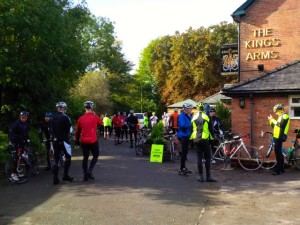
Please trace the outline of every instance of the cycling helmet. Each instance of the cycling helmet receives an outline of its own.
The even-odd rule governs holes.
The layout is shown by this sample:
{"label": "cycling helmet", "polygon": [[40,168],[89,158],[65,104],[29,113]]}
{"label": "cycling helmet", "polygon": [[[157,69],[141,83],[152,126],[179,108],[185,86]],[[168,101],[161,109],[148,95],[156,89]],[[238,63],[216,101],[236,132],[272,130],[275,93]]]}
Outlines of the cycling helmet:
{"label": "cycling helmet", "polygon": [[56,104],[56,108],[67,108],[67,104],[64,102],[59,102]]}
{"label": "cycling helmet", "polygon": [[87,101],[85,102],[84,103],[84,107],[87,108],[93,108],[94,104],[92,101]]}
{"label": "cycling helmet", "polygon": [[278,112],[279,110],[283,110],[284,108],[283,104],[276,104],[273,108],[274,113]]}
{"label": "cycling helmet", "polygon": [[187,103],[183,104],[183,106],[184,110],[185,108],[190,109],[194,108],[192,107],[194,106],[190,103]]}
{"label": "cycling helmet", "polygon": [[21,111],[23,112],[20,112],[20,116],[23,116],[28,117],[29,116],[29,112],[25,111]]}
{"label": "cycling helmet", "polygon": [[200,111],[204,111],[206,109],[206,105],[203,103],[201,102],[196,105],[196,106]]}
{"label": "cycling helmet", "polygon": [[130,114],[134,114],[134,111],[132,110],[130,110]]}
{"label": "cycling helmet", "polygon": [[50,112],[46,112],[45,115],[45,117],[52,117],[52,113]]}
{"label": "cycling helmet", "polygon": [[178,112],[178,108],[174,108],[174,112]]}

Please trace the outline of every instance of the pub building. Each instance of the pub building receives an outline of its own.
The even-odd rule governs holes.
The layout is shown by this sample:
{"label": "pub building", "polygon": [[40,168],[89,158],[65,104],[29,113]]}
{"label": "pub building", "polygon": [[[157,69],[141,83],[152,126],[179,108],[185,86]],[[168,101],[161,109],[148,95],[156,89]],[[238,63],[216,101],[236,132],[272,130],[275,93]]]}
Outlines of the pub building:
{"label": "pub building", "polygon": [[[242,134],[250,134],[251,138],[250,145],[255,146],[265,145],[267,150],[268,140],[259,137],[261,131],[273,131],[268,122],[268,115],[271,114],[277,120],[277,115],[273,112],[273,108],[276,104],[281,103],[285,106],[285,112],[289,114],[290,118],[290,129],[288,135],[288,139],[295,139],[294,129],[300,129],[300,30],[299,24],[300,12],[300,0],[248,0],[232,13],[233,20],[238,23],[239,32],[238,43],[238,56],[236,59],[238,66],[237,73],[238,79],[238,83],[231,85],[225,85],[220,92],[224,95],[232,98],[231,106],[232,108],[232,132],[237,135]],[[284,146],[288,148],[292,144],[285,141]]]}

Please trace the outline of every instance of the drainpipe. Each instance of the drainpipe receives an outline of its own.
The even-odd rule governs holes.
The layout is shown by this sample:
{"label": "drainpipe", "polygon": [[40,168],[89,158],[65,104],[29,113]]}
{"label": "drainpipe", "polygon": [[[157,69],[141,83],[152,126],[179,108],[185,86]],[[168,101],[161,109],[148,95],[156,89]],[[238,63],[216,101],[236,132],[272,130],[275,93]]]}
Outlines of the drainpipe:
{"label": "drainpipe", "polygon": [[241,62],[240,57],[240,22],[238,25],[238,82],[240,82],[240,60]]}
{"label": "drainpipe", "polygon": [[[254,107],[253,94],[250,94],[250,140],[251,146],[254,146],[253,142],[254,143],[253,137],[254,137],[253,131],[254,129]],[[254,152],[250,153],[253,154],[253,153]]]}

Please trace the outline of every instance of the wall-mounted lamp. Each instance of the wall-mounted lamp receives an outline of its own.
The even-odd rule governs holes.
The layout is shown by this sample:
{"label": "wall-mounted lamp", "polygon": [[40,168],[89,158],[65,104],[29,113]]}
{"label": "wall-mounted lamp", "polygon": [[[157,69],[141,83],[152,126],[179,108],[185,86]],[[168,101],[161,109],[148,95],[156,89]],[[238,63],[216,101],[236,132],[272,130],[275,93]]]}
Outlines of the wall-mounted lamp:
{"label": "wall-mounted lamp", "polygon": [[264,69],[264,64],[258,64],[258,69],[259,71],[263,71]]}
{"label": "wall-mounted lamp", "polygon": [[239,105],[241,109],[242,107],[242,110],[245,106],[245,99],[244,98],[240,98],[239,101]]}

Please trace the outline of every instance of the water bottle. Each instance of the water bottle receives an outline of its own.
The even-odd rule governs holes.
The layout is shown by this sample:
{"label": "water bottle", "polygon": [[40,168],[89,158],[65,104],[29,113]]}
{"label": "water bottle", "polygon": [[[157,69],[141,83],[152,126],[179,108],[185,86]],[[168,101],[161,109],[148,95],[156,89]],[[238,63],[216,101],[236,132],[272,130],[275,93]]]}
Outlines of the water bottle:
{"label": "water bottle", "polygon": [[293,152],[293,148],[291,147],[289,147],[288,150],[288,154],[287,155],[290,160],[292,157]]}
{"label": "water bottle", "polygon": [[227,156],[229,152],[229,148],[227,147],[225,147],[225,153]]}
{"label": "water bottle", "polygon": [[287,152],[285,148],[283,146],[282,148],[282,152],[286,157],[287,153]]}
{"label": "water bottle", "polygon": [[28,159],[28,155],[27,152],[25,152],[21,155],[26,159]]}

